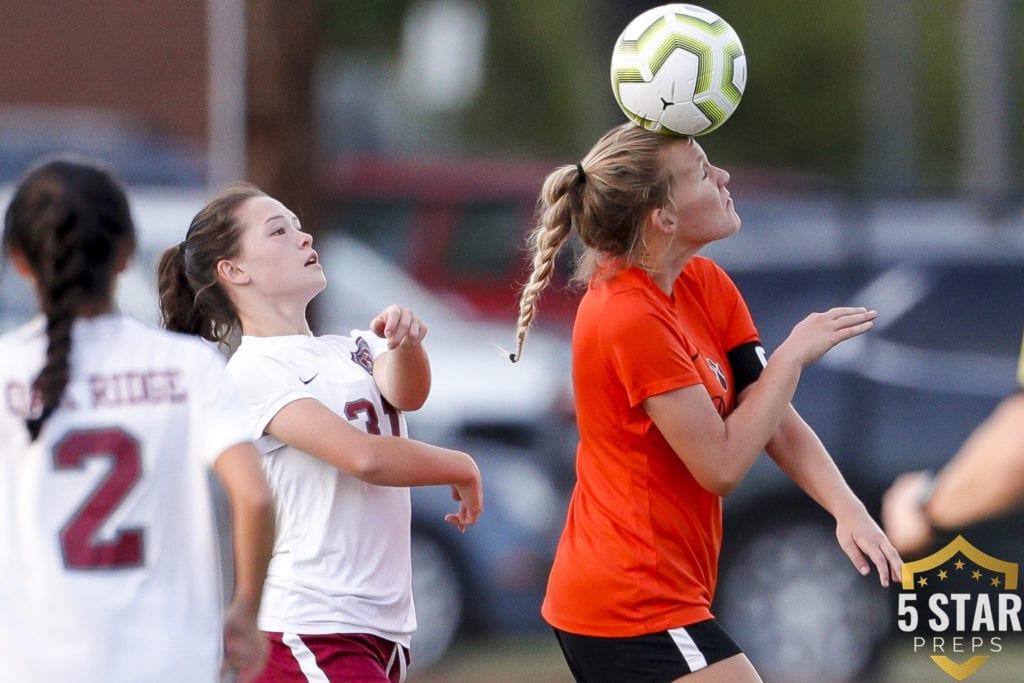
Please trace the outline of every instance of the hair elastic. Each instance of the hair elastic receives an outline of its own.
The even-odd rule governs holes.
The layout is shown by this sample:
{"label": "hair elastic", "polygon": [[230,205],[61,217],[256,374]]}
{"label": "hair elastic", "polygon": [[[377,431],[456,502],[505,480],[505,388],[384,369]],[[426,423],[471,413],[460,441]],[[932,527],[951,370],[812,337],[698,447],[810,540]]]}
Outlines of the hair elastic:
{"label": "hair elastic", "polygon": [[578,183],[584,183],[586,180],[586,174],[580,162],[578,162],[575,164],[578,174]]}

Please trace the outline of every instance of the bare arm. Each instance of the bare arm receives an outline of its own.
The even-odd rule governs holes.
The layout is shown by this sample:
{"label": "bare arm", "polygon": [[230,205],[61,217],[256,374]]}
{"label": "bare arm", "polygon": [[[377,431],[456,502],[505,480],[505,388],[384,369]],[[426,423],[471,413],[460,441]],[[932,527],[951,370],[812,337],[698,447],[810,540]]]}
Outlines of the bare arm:
{"label": "bare arm", "polygon": [[280,410],[266,427],[268,433],[293,447],[310,454],[367,483],[384,486],[452,485],[454,498],[461,502],[458,514],[446,516],[447,520],[462,529],[475,523],[482,509],[482,493],[480,472],[475,462],[468,454],[406,438],[366,434],[313,398],[305,398],[290,403]]}
{"label": "bare arm", "polygon": [[650,397],[642,402],[642,406],[676,453],[704,488],[718,495],[727,495],[738,485],[769,440],[776,432],[794,394],[802,369],[819,358],[836,344],[868,331],[878,313],[860,308],[837,308],[824,313],[813,314],[797,325],[787,339],[773,354],[759,380],[747,390],[742,403],[722,421],[702,386],[690,386]]}
{"label": "bare arm", "polygon": [[860,572],[865,575],[871,571],[866,556],[877,568],[882,586],[888,586],[890,581],[900,581],[902,563],[899,554],[850,488],[820,440],[792,406],[788,406],[779,429],[765,447],[766,452],[793,481],[837,520],[836,533],[840,546]]}
{"label": "bare arm", "polygon": [[1009,512],[1018,507],[1024,499],[1024,393],[1019,393],[1004,400],[990,416],[967,439],[956,456],[940,471],[934,491],[925,505],[925,511],[935,526],[941,529],[954,529]]}
{"label": "bare arm", "polygon": [[257,630],[256,620],[268,564],[271,556],[275,530],[275,515],[272,495],[259,464],[257,451],[250,442],[228,448],[215,462],[214,471],[221,483],[230,502],[235,576],[235,591],[225,615],[225,664],[239,671],[242,680],[252,680],[262,671],[268,653],[264,636]]}
{"label": "bare arm", "polygon": [[[1010,512],[1024,504],[1024,392],[1006,398],[988,418],[979,425],[963,444],[956,454],[936,476],[934,480],[925,472],[910,472],[898,477],[883,498],[883,522],[888,533],[900,550],[907,553],[918,553],[932,543],[934,530],[953,530]],[[926,489],[933,487],[930,496]]]}
{"label": "bare arm", "polygon": [[388,340],[390,350],[379,355],[374,362],[374,375],[378,388],[389,403],[400,410],[417,410],[425,403],[431,384],[431,376],[429,360],[421,343],[427,332],[427,327],[408,309],[393,305],[387,308],[371,321],[371,329],[380,336]]}

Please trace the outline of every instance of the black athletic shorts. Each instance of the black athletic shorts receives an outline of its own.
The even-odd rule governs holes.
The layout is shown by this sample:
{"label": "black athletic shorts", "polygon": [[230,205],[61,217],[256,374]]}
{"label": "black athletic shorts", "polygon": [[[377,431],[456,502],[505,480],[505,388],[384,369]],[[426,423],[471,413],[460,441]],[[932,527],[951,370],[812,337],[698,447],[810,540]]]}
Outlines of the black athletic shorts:
{"label": "black athletic shorts", "polygon": [[620,638],[585,636],[554,629],[560,647],[572,673],[578,683],[667,683],[687,674],[700,670],[713,663],[741,653],[741,649],[713,619],[687,626],[642,636]]}

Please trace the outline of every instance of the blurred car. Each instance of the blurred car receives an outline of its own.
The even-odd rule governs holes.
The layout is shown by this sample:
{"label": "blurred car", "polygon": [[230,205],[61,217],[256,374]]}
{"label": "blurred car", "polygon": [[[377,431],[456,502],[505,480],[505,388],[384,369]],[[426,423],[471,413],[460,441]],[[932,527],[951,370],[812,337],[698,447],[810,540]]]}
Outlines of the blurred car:
{"label": "blurred car", "polygon": [[[779,345],[796,323],[812,312],[838,305],[864,305],[880,311],[873,331],[841,345],[803,372],[793,404],[824,442],[847,481],[877,519],[882,494],[900,472],[941,467],[1001,399],[1016,390],[1015,373],[1024,325],[1024,251],[1000,243],[1000,236],[983,233],[941,246],[942,233],[934,234],[925,246],[900,244],[901,237],[915,228],[910,222],[881,237],[856,222],[863,240],[821,238],[831,230],[827,221],[802,234],[820,239],[798,248],[771,244],[770,233],[754,225],[745,239],[757,244],[762,254],[731,252],[724,242],[716,253],[744,294],[769,351]],[[766,455],[761,457],[737,491],[725,501],[725,536],[715,612],[768,681],[842,681],[870,675],[883,645],[895,634],[897,587],[882,591],[876,575],[861,577],[836,543],[833,519],[790,481]],[[1024,562],[1024,513],[961,530],[967,539],[989,554],[1013,562]]]}
{"label": "blurred car", "polygon": [[[575,441],[568,373],[568,340],[534,332],[523,360],[513,365],[496,346],[514,342],[514,321],[502,325],[476,320],[466,302],[442,298],[418,285],[394,264],[351,237],[332,234],[314,243],[330,283],[314,302],[318,331],[346,334],[353,329],[366,329],[374,316],[391,302],[410,306],[430,328],[424,343],[430,353],[433,378],[432,394],[423,409],[407,415],[411,437],[466,451],[477,460],[484,478],[485,511],[479,523],[461,535],[443,519],[454,507],[448,487],[413,488],[413,535],[414,589],[419,627],[413,641],[414,669],[423,670],[439,660],[459,632],[487,633],[544,629],[539,608],[567,502],[570,473],[565,459],[552,455]],[[157,323],[155,264],[161,250],[180,241],[191,218],[206,199],[200,191],[135,189],[130,193],[139,235],[138,254],[123,276],[117,293],[120,309],[153,324]],[[6,261],[0,268],[0,334],[27,320],[35,310],[32,293]],[[10,197],[9,187],[0,194],[5,209]]]}
{"label": "blurred car", "polygon": [[[455,158],[354,155],[335,158],[324,164],[321,186],[326,200],[326,215],[331,231],[354,235],[409,272],[421,284],[437,292],[454,294],[471,303],[482,317],[515,324],[519,287],[528,274],[526,235],[534,227],[536,202],[544,179],[558,164],[522,159]],[[571,266],[571,250],[565,249],[557,262],[551,286],[545,293],[536,325],[565,334],[573,321],[579,294],[566,287]]]}
{"label": "blurred car", "polygon": [[40,158],[54,154],[78,154],[102,160],[128,184],[193,187],[203,184],[206,173],[203,148],[195,143],[154,129],[132,116],[99,109],[71,108],[48,106],[17,106],[0,104],[0,183],[15,183],[29,166]]}

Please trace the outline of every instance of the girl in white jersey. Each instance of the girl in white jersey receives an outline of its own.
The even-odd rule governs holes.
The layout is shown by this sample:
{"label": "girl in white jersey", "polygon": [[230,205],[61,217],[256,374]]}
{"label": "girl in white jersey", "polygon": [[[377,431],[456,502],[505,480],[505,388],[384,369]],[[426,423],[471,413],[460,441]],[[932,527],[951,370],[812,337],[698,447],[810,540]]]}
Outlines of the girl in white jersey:
{"label": "girl in white jersey", "polygon": [[467,454],[408,439],[403,411],[420,408],[431,385],[429,364],[421,342],[427,329],[409,310],[392,305],[370,322],[369,329],[352,331],[348,336],[313,336],[306,318],[307,305],[327,284],[310,237],[290,209],[250,184],[237,184],[227,188],[194,217],[183,243],[166,251],[160,261],[160,294],[165,327],[224,342],[238,328],[242,339],[227,368],[255,410],[255,432],[277,505],[278,534],[265,588],[258,626],[270,635],[271,653],[263,681],[403,681],[415,622],[411,584],[409,485],[450,485],[459,509],[446,519],[461,530],[475,522],[483,506],[479,469]]}
{"label": "girl in white jersey", "polygon": [[[226,378],[223,361],[211,348],[195,340],[154,329],[113,310],[115,281],[135,249],[134,229],[125,193],[108,172],[82,160],[56,159],[35,167],[18,186],[5,216],[3,246],[18,271],[32,282],[43,314],[0,340],[0,679],[17,682],[218,681],[222,661],[248,681],[260,673],[268,650],[254,623],[274,533],[272,498],[248,435],[246,407]],[[207,475],[211,467],[226,489],[234,522],[235,594],[222,620],[215,519]]]}

